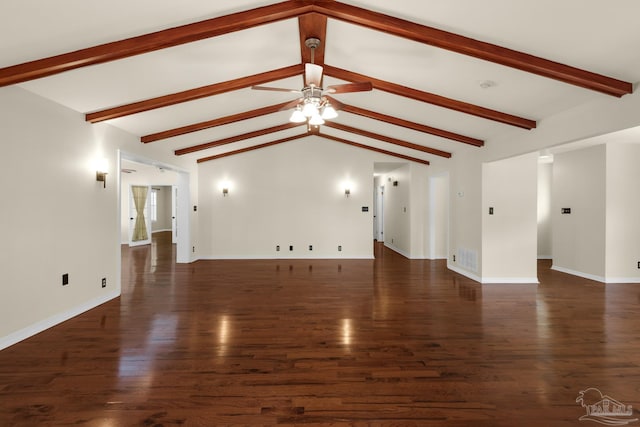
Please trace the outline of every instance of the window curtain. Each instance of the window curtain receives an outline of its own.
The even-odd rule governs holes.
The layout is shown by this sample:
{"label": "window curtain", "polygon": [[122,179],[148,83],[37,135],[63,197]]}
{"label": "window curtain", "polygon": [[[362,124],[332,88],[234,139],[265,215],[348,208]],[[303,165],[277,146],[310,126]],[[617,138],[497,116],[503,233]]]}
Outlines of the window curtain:
{"label": "window curtain", "polygon": [[132,191],[136,213],[136,218],[132,241],[143,241],[148,239],[147,227],[144,213],[148,192],[148,187],[144,186],[132,186]]}

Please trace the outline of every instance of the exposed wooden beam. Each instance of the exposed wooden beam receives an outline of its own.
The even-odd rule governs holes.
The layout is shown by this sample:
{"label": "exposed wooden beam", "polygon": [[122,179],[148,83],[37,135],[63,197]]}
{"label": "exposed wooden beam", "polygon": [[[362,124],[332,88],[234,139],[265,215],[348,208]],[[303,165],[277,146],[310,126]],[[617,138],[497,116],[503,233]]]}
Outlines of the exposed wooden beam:
{"label": "exposed wooden beam", "polygon": [[306,124],[307,123],[286,123],[286,124],[274,126],[269,128],[259,130],[233,136],[226,138],[181,149],[174,151],[175,155],[183,155],[207,149],[240,141],[256,137],[289,129]]}
{"label": "exposed wooden beam", "polygon": [[473,138],[444,130],[409,121],[362,108],[345,104],[329,97],[331,103],[342,111],[381,121],[398,126],[429,134],[460,142],[478,147],[484,146],[484,141],[479,139]]}
{"label": "exposed wooden beam", "polygon": [[86,121],[93,123],[113,119],[182,103],[241,89],[247,87],[285,78],[294,76],[304,71],[302,64],[291,66],[258,74],[188,90],[128,104],[91,113],[86,115]]}
{"label": "exposed wooden beam", "polygon": [[260,149],[287,142],[303,138],[309,135],[305,133],[302,134],[284,138],[269,142],[228,152],[224,153],[203,158],[197,159],[197,163],[201,163],[214,160],[247,152]]}
{"label": "exposed wooden beam", "polygon": [[54,56],[24,63],[0,69],[0,86],[5,86],[48,76],[62,72],[88,66],[125,58],[196,41],[291,18],[311,12],[313,2],[293,0],[253,9],[159,31]]}
{"label": "exposed wooden beam", "polygon": [[0,69],[0,87],[40,78],[78,68],[125,58],[258,26],[311,13],[340,20],[463,54],[504,65],[619,97],[634,90],[631,83],[587,71],[503,47],[354,6],[334,1],[304,0],[292,0],[159,31],[11,66]]}
{"label": "exposed wooden beam", "polygon": [[260,108],[249,111],[231,115],[198,123],[193,124],[147,135],[141,137],[141,142],[146,143],[154,142],[160,140],[178,136],[211,128],[265,115],[274,113],[279,111],[291,103],[289,101],[282,103]]}
{"label": "exposed wooden beam", "polygon": [[451,158],[451,153],[417,144],[408,142],[391,137],[356,128],[330,121],[327,121],[323,126],[329,127],[343,131],[378,140],[404,147],[447,158]]}
{"label": "exposed wooden beam", "polygon": [[320,133],[319,136],[328,139],[345,144],[364,149],[384,154],[395,157],[404,159],[423,164],[428,165],[431,163],[428,161],[417,158],[396,153],[382,149],[347,140],[342,138]]}
{"label": "exposed wooden beam", "polygon": [[428,103],[445,108],[510,125],[530,130],[536,127],[536,121],[527,119],[468,103],[411,88],[342,69],[325,64],[324,69],[325,74],[341,79],[355,82],[368,81],[372,83],[374,88],[380,90],[401,96]]}
{"label": "exposed wooden beam", "polygon": [[632,93],[633,87],[631,83],[605,76],[496,45],[438,29],[358,7],[338,2],[323,2],[314,4],[314,10],[329,17],[430,45],[437,47],[543,76],[617,97]]}

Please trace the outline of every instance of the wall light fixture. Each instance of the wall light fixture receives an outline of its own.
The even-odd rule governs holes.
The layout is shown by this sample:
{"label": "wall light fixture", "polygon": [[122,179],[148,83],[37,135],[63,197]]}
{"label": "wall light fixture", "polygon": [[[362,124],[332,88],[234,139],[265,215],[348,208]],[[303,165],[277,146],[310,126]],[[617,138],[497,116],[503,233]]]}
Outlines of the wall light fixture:
{"label": "wall light fixture", "polygon": [[107,163],[106,159],[101,159],[98,163],[96,173],[96,180],[100,182],[103,182],[103,188],[106,188],[107,164]]}

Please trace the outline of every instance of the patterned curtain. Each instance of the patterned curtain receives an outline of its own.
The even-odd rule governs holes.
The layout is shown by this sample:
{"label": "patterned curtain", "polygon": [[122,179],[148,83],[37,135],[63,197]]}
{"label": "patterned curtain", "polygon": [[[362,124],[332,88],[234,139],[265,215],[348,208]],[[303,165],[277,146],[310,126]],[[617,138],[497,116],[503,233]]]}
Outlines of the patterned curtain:
{"label": "patterned curtain", "polygon": [[144,186],[132,186],[132,190],[136,213],[136,218],[132,241],[143,241],[148,239],[147,227],[144,213],[148,192],[148,187]]}

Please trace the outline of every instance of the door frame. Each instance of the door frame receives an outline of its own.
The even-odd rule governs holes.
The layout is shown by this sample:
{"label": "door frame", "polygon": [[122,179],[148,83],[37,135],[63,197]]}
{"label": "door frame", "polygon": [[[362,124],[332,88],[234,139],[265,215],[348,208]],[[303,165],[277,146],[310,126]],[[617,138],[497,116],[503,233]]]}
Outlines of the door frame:
{"label": "door frame", "polygon": [[[124,159],[148,165],[160,167],[166,170],[176,172],[178,176],[176,185],[183,196],[178,199],[177,214],[177,228],[180,229],[180,238],[178,239],[176,251],[176,263],[189,263],[195,260],[192,256],[192,246],[190,229],[191,215],[190,216],[191,194],[190,175],[189,171],[171,164],[164,163],[122,150],[117,150],[117,196],[118,200],[117,205],[117,229],[119,234],[122,226],[121,209],[125,199],[122,194],[121,183],[121,161]],[[121,272],[121,246],[119,242],[116,249],[117,253],[118,271]]]}

